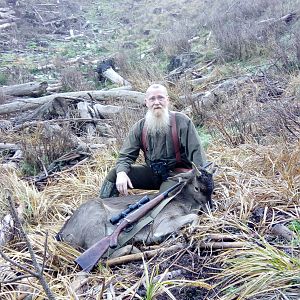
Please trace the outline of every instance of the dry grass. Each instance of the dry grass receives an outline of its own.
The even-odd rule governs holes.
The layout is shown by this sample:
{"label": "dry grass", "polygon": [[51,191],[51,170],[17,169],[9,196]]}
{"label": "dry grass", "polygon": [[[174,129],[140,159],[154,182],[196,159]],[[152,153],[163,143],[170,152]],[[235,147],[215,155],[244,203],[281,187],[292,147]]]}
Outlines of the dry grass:
{"label": "dry grass", "polygon": [[164,53],[169,57],[175,56],[185,52],[189,52],[191,49],[191,44],[187,41],[192,38],[194,34],[194,32],[190,25],[190,24],[182,22],[176,22],[168,31],[162,34],[158,35],[154,43],[155,47],[157,48],[156,51],[160,51]]}
{"label": "dry grass", "polygon": [[[288,143],[300,138],[300,108],[297,94],[298,84],[297,77],[291,77],[292,81],[288,85],[289,77],[279,79],[279,74],[276,75],[266,74],[262,76],[250,76],[237,79],[232,78],[220,83],[214,91],[214,105],[209,109],[204,110],[201,106],[196,111],[195,118],[205,124],[211,134],[215,136],[227,144],[234,147],[241,144],[253,143],[257,144],[271,145],[275,143],[280,139]],[[204,88],[207,89],[208,82]]]}
{"label": "dry grass", "polygon": [[70,136],[70,129],[66,127],[59,130],[51,128],[48,123],[35,128],[30,130],[30,132],[22,132],[20,139],[21,148],[24,153],[24,160],[22,168],[25,175],[35,175],[49,166],[52,162],[68,152],[74,148],[75,146],[74,142]]}
{"label": "dry grass", "polygon": [[237,299],[251,299],[263,295],[264,299],[269,296],[276,295],[280,289],[287,298],[296,294],[299,287],[299,276],[300,260],[299,253],[294,256],[286,253],[272,246],[261,238],[257,238],[252,244],[249,249],[245,249],[237,251],[228,251],[224,266],[224,270],[218,277],[222,278],[219,284],[224,292],[224,296],[220,299]]}
{"label": "dry grass", "polygon": [[[300,254],[298,241],[287,242],[271,234],[272,225],[280,223],[287,225],[300,219],[300,179],[299,106],[298,101],[300,93],[299,75],[293,75],[292,79],[251,77],[250,81],[219,94],[218,102],[211,110],[204,112],[201,120],[215,136],[214,144],[207,150],[210,159],[218,165],[214,198],[216,210],[200,216],[199,224],[191,234],[190,227],[182,232],[194,250],[185,249],[189,258],[184,265],[185,270],[193,269],[194,284],[199,284],[199,278],[214,286],[213,292],[206,297],[212,299],[297,299],[299,292]],[[0,166],[0,216],[8,213],[5,189],[10,191],[16,203],[25,207],[24,225],[39,261],[43,262],[44,244],[47,231],[49,236],[45,261],[45,273],[46,279],[57,299],[114,299],[120,298],[141,299],[135,292],[151,272],[151,268],[163,272],[172,265],[176,265],[179,253],[156,257],[145,265],[133,264],[111,269],[102,264],[90,275],[86,284],[77,292],[71,285],[80,276],[73,262],[80,252],[53,238],[73,211],[85,201],[98,195],[99,188],[107,172],[115,162],[116,148],[97,155],[71,172],[65,172],[50,180],[44,190],[40,191],[22,179],[20,172]],[[281,16],[295,8],[299,1],[287,1],[280,6],[281,1],[264,0],[245,3],[233,1],[212,1],[209,7],[203,2],[190,1],[188,5],[199,8],[205,17],[205,30],[212,31],[222,59],[246,59],[258,54],[271,55],[277,68],[287,70],[299,60],[299,43],[297,39],[296,22],[291,26],[291,30],[277,26],[269,28],[258,25],[257,20]],[[164,62],[140,50],[121,53],[116,59],[124,78],[130,81],[136,90],[144,91],[152,82],[165,82]],[[149,12],[147,22],[158,18],[166,33],[155,39],[164,55],[172,55],[182,51],[190,50],[186,40],[198,31],[191,32],[188,24],[184,27],[172,26],[173,18],[168,25],[165,15],[154,15]],[[1,284],[1,300],[21,299],[26,294],[33,295],[33,299],[45,299],[44,291],[35,279]],[[23,137],[25,148],[30,159],[42,158],[46,149],[53,160],[60,150],[66,150],[67,144],[56,143],[55,149],[47,147],[48,141],[43,142],[40,132]],[[245,248],[236,250],[204,251],[199,246],[212,233],[237,235],[236,241],[248,243]],[[17,238],[2,250],[12,258],[30,268],[30,258],[25,244]],[[129,111],[114,123],[116,137],[120,145],[129,128],[139,116]],[[216,67],[212,72],[211,80],[186,92],[206,91],[228,76]],[[85,84],[82,74],[70,69],[65,72],[63,80],[68,89],[78,88],[78,84]],[[1,269],[0,276],[1,280],[15,277],[21,271],[8,265],[6,270]],[[12,73],[15,82],[26,82],[31,75],[21,68]],[[19,137],[7,136],[1,133],[1,138],[11,142],[20,141]],[[155,5],[163,11],[171,4],[156,1]],[[194,269],[194,254],[201,260],[201,268]],[[146,2],[134,1],[126,6],[143,6]],[[178,95],[185,82],[180,86],[174,87],[174,93]],[[132,17],[141,11],[132,9]],[[0,263],[1,267],[7,263],[1,258]],[[183,0],[179,4],[187,6],[187,2]],[[210,270],[202,273],[205,268]]]}
{"label": "dry grass", "polygon": [[273,57],[278,66],[286,71],[298,65],[299,67],[299,61],[297,56],[299,44],[296,33],[299,31],[299,22],[296,18],[289,23],[275,20],[288,14],[289,13],[296,12],[299,6],[299,1],[285,1],[284,5],[281,1],[266,0],[262,1],[258,0],[245,3],[231,1],[214,1],[210,7],[211,13],[207,14],[203,13],[203,19],[202,24],[205,24],[214,34],[215,41],[220,50],[220,56],[226,60],[244,60],[257,55],[262,56],[266,55]]}
{"label": "dry grass", "polygon": [[62,76],[61,80],[64,92],[65,91],[80,91],[91,90],[95,89],[95,84],[90,81],[87,80],[84,75],[81,71],[78,71],[78,66],[77,68],[73,67],[68,67],[70,68],[64,68],[62,72]]}
{"label": "dry grass", "polygon": [[143,92],[150,86],[148,85],[158,82],[164,84],[165,82],[163,68],[159,59],[153,55],[142,57],[142,55],[139,51],[133,50],[123,51],[118,53],[115,58],[116,64],[120,70],[120,74],[124,78],[130,82],[135,90]]}
{"label": "dry grass", "polygon": [[[217,206],[217,210],[208,215],[202,216],[199,226],[194,234],[190,238],[195,245],[210,233],[228,233],[239,234],[239,241],[249,241],[250,249],[222,252],[218,255],[212,257],[208,265],[217,262],[227,261],[223,266],[225,271],[221,273],[220,285],[226,294],[234,290],[233,296],[239,291],[243,291],[243,297],[267,293],[277,282],[277,289],[283,292],[287,290],[293,291],[294,280],[299,272],[298,253],[295,249],[293,258],[267,243],[263,244],[268,248],[253,246],[260,236],[265,236],[272,224],[286,220],[299,219],[300,213],[298,206],[300,197],[300,171],[299,167],[300,147],[299,143],[277,146],[263,146],[243,145],[233,149],[227,146],[212,147],[208,151],[211,160],[215,161],[219,167],[216,177],[217,185],[214,198]],[[63,173],[56,181],[49,184],[44,191],[39,192],[33,187],[20,180],[17,173],[10,171],[1,171],[1,191],[5,187],[11,191],[15,200],[26,207],[26,229],[33,244],[38,257],[42,260],[45,232],[49,232],[49,240],[46,261],[46,277],[53,292],[57,294],[57,299],[69,299],[76,294],[69,285],[76,277],[73,261],[79,252],[64,244],[55,241],[53,237],[59,229],[68,215],[77,207],[87,199],[97,196],[99,187],[107,171],[114,162],[114,158],[101,154],[90,161],[87,165],[79,167],[74,174]],[[124,277],[118,277],[117,282],[109,269],[101,268],[91,276],[85,292],[89,294],[100,295],[100,291],[92,288],[95,284],[99,286],[105,277],[106,287],[104,294],[109,293],[109,282],[113,282],[114,292],[118,294],[131,286],[134,276],[125,277],[126,269],[124,269]],[[34,288],[26,281],[22,284],[3,284],[2,289],[2,299],[10,299],[9,292],[12,288],[15,294],[23,287],[29,288],[28,292],[43,297],[43,292],[37,281]],[[29,257],[24,245],[16,241],[6,251],[10,257],[14,257],[19,261],[27,261]],[[268,267],[268,260],[277,258],[290,266],[285,273],[271,269],[273,273],[264,273],[263,261]],[[257,224],[252,217],[255,208],[263,207],[264,214]],[[5,194],[1,193],[2,207],[5,207]],[[249,261],[246,265],[239,263],[241,259]],[[241,274],[243,280],[237,280],[236,274]],[[266,274],[272,275],[273,281],[267,279]],[[256,272],[256,265],[260,266],[260,272]],[[251,270],[255,271],[255,276],[251,276]]]}

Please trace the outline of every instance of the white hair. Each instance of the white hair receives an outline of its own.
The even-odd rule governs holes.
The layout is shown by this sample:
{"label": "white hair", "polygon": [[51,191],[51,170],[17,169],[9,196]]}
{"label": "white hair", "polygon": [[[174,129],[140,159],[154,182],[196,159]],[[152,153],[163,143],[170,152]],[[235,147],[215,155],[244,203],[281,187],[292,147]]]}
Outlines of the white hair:
{"label": "white hair", "polygon": [[153,84],[151,85],[150,85],[146,91],[146,98],[147,98],[149,94],[151,91],[151,90],[155,89],[159,89],[163,91],[163,92],[168,98],[168,92],[165,86],[164,86],[160,84]]}

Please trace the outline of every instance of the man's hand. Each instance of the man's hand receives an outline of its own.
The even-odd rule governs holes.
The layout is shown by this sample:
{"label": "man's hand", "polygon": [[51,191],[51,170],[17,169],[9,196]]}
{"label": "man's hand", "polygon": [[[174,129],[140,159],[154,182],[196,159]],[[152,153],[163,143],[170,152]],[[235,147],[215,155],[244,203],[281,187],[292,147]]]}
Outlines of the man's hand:
{"label": "man's hand", "polygon": [[118,173],[117,172],[116,186],[118,190],[121,195],[128,195],[128,187],[131,188],[133,188],[133,186],[130,179],[127,174],[123,171]]}

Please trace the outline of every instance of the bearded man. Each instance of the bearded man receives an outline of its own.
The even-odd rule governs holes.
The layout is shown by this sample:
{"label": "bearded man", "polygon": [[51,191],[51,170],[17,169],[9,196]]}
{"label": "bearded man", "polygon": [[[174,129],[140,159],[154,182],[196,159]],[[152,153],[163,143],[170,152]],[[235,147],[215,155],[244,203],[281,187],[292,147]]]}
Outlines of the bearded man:
{"label": "bearded man", "polygon": [[[151,190],[156,189],[164,190],[168,187],[167,180],[167,176],[190,170],[193,162],[197,166],[203,166],[206,161],[205,155],[197,132],[191,120],[184,114],[177,112],[176,113],[169,110],[169,98],[167,90],[163,85],[157,84],[153,84],[146,90],[145,103],[148,109],[145,117],[133,125],[122,147],[115,167],[110,171],[105,179],[100,192],[100,198],[106,198],[116,196],[119,194],[128,195],[128,187],[131,188]],[[140,150],[143,150],[145,159],[145,165],[134,165]]]}

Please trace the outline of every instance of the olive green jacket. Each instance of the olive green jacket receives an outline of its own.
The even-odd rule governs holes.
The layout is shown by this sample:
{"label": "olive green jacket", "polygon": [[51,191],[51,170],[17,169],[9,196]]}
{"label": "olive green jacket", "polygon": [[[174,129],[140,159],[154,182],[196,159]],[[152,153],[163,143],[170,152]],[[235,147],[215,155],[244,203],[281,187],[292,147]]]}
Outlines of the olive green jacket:
{"label": "olive green jacket", "polygon": [[[191,168],[192,166],[191,162],[195,163],[198,166],[202,166],[206,162],[206,158],[200,140],[199,136],[192,121],[187,116],[182,113],[176,112],[176,117],[175,117],[177,129],[177,133],[179,137],[181,158],[181,161],[179,165],[176,163],[176,159],[171,130],[171,124],[170,126],[169,133],[165,134],[157,134],[154,136],[147,134],[147,147],[145,155],[145,162],[149,167],[151,162],[160,161],[166,162],[170,171],[176,167],[187,168]],[[140,148],[143,150],[142,135],[145,119],[143,118],[133,125],[126,140],[125,141],[120,151],[119,157],[116,164],[116,173],[123,171],[128,173],[131,165],[135,162],[139,155]]]}

